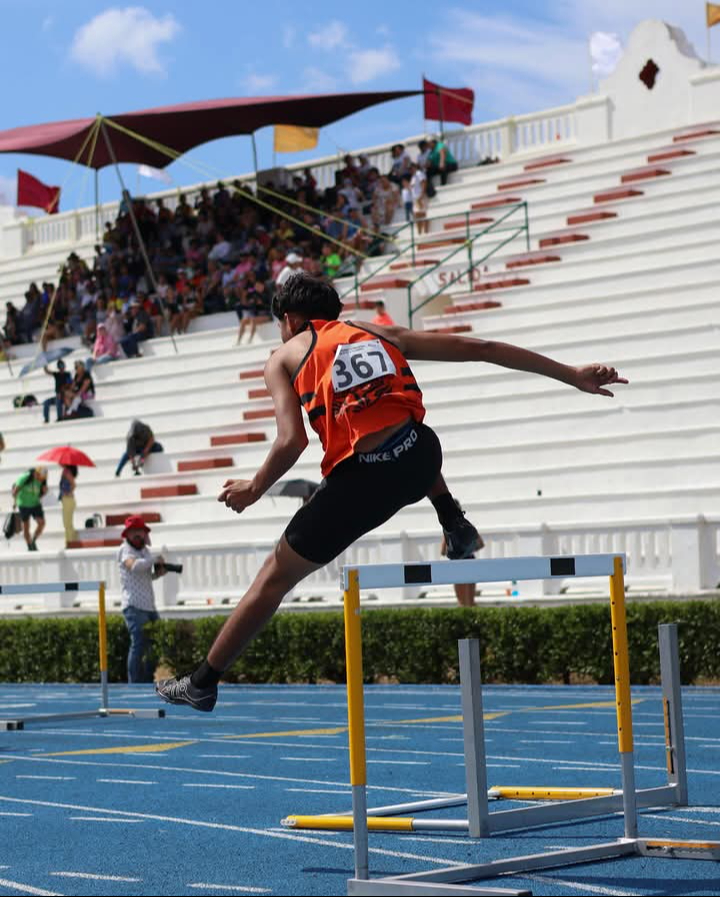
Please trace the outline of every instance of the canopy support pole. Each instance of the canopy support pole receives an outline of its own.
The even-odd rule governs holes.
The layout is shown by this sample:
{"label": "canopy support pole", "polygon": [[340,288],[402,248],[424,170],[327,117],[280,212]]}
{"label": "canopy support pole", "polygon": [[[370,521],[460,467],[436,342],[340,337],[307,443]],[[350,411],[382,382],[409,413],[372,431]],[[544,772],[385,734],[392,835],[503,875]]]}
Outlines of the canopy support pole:
{"label": "canopy support pole", "polygon": [[169,316],[164,302],[158,290],[158,286],[137,221],[132,204],[132,198],[125,185],[109,135],[104,120],[101,120],[100,126],[108,152],[116,171],[122,190],[122,196],[126,203],[136,239],[138,243],[153,290],[156,296],[164,318],[168,325],[171,340],[174,350],[178,354],[177,346],[169,324]]}

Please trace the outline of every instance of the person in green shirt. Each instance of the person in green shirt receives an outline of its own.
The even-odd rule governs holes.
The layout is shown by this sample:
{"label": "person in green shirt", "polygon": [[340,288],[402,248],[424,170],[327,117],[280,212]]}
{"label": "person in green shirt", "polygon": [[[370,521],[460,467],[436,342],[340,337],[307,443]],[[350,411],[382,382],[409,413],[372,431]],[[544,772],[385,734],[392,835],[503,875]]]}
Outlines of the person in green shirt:
{"label": "person in green shirt", "polygon": [[440,173],[441,184],[446,186],[448,174],[457,170],[458,165],[448,146],[441,138],[433,137],[430,141],[430,152],[428,158],[427,176],[429,186],[432,182],[432,177],[436,174]]}
{"label": "person in green shirt", "polygon": [[342,264],[342,259],[336,249],[328,243],[323,243],[321,250],[322,255],[321,262],[325,276],[332,280],[335,277]]}
{"label": "person in green shirt", "polygon": [[[13,498],[21,517],[24,537],[29,551],[38,551],[36,541],[45,528],[45,521],[41,498],[47,493],[47,469],[42,467],[37,467],[29,470],[21,475],[12,487]],[[34,535],[30,537],[30,517],[34,518],[37,524]]]}

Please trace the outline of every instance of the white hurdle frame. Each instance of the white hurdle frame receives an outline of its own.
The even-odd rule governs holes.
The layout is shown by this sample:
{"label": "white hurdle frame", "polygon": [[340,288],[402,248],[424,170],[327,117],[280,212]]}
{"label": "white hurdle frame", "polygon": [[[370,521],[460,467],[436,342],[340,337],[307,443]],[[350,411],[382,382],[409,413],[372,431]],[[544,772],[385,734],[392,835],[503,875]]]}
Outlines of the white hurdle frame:
{"label": "white hurdle frame", "polygon": [[105,591],[107,584],[103,581],[59,582],[15,585],[0,585],[0,595],[41,594],[60,592],[98,592],[98,628],[100,675],[100,707],[94,710],[52,714],[42,714],[25,717],[0,720],[0,730],[23,730],[26,724],[114,716],[141,718],[162,718],[166,715],[164,709],[110,709],[108,682],[107,627]]}
{"label": "white hurdle frame", "polygon": [[[720,859],[720,843],[638,838],[638,802],[634,773],[632,719],[624,590],[625,556],[607,554],[563,557],[535,557],[437,562],[426,564],[387,564],[343,568],[345,611],[350,768],[353,803],[352,815],[289,817],[282,823],[289,826],[354,831],[355,876],[348,880],[348,894],[369,895],[431,894],[526,894],[531,892],[457,883],[628,855],[657,856],[667,858]],[[468,639],[461,648],[461,666],[465,679],[463,702],[465,733],[468,796],[367,810],[362,658],[360,627],[360,590],[416,584],[444,584],[566,578],[576,576],[609,576],[619,751],[622,776],[622,791],[614,795],[488,814],[481,695],[479,649]],[[473,865],[460,866],[370,880],[368,831],[401,832],[438,829],[437,821],[387,817],[381,814],[465,803],[470,795],[476,795],[468,804],[468,820],[444,820],[441,827],[447,830],[464,830],[474,837],[486,836],[492,832],[581,818],[596,813],[587,811],[591,805],[601,814],[623,809],[624,837],[612,842]],[[669,784],[659,789],[644,789],[652,794],[649,805],[656,805],[661,796],[673,804],[687,801],[679,671],[672,654],[677,652],[677,628],[661,630],[660,643]],[[496,816],[514,820],[494,829],[490,822]]]}

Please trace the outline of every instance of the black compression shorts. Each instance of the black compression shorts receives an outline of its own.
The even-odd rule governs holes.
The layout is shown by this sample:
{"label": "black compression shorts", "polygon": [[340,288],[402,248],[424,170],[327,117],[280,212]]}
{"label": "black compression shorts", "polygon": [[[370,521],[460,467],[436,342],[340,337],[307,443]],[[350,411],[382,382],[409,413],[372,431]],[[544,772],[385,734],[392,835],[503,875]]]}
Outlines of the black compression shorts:
{"label": "black compression shorts", "polygon": [[306,560],[320,564],[327,564],[363,535],[384,523],[403,507],[421,500],[434,484],[442,466],[442,453],[439,441],[433,430],[422,424],[411,423],[371,452],[356,454],[336,466],[307,503],[294,516],[286,528],[284,535],[291,548]]}

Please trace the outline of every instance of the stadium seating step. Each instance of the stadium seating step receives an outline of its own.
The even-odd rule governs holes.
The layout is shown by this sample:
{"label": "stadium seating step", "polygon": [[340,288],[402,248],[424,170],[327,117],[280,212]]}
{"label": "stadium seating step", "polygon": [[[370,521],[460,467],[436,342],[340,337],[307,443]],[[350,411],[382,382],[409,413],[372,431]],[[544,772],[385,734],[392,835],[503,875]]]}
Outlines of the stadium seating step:
{"label": "stadium seating step", "polygon": [[271,418],[275,417],[275,412],[273,408],[252,410],[243,412],[243,420],[257,420]]}
{"label": "stadium seating step", "polygon": [[630,183],[638,181],[650,179],[663,176],[671,175],[672,172],[668,169],[657,167],[650,167],[642,170],[627,173],[621,176],[621,184]]}
{"label": "stadium seating step", "polygon": [[265,433],[254,432],[256,433],[246,433],[222,434],[211,436],[210,445],[214,447],[219,446],[242,444],[266,441],[267,437]]}
{"label": "stadium seating step", "polygon": [[516,190],[521,187],[533,186],[536,185],[546,183],[546,179],[540,178],[527,178],[519,180],[498,184],[497,188],[498,191],[511,190]]}
{"label": "stadium seating step", "polygon": [[195,459],[191,460],[179,461],[177,467],[179,472],[203,470],[218,468],[232,467],[234,463],[232,457],[221,457],[217,458]]}
{"label": "stadium seating step", "polygon": [[495,219],[490,217],[480,216],[475,216],[468,219],[463,218],[447,222],[443,226],[446,230],[462,228],[469,226],[474,226],[479,224],[492,223]]}
{"label": "stadium seating step", "polygon": [[594,195],[594,202],[599,203],[613,201],[640,196],[644,195],[644,191],[639,190],[632,188],[611,188],[613,189],[603,191]]}
{"label": "stadium seating step", "polygon": [[360,291],[364,292],[389,289],[400,289],[405,288],[410,285],[410,281],[397,278],[382,278],[375,280],[373,279],[365,283],[360,286]]}
{"label": "stadium seating step", "polygon": [[[124,526],[124,522],[128,514],[122,513],[124,514],[108,514],[105,518],[105,524],[107,527],[114,526]],[[162,521],[162,515],[158,512],[143,512],[142,515],[144,521],[149,524],[152,523],[158,523]]]}
{"label": "stadium seating step", "polygon": [[618,213],[605,210],[601,211],[578,213],[567,217],[567,224],[570,226],[586,223],[615,218],[618,217]]}
{"label": "stadium seating step", "polygon": [[648,163],[652,163],[694,155],[696,155],[695,151],[683,148],[668,149],[649,154],[647,158]]}
{"label": "stadium seating step", "polygon": [[432,328],[425,332],[438,333],[457,334],[472,331],[472,326],[468,324],[464,324],[462,325],[456,325],[445,327]]}
{"label": "stadium seating step", "polygon": [[503,280],[490,280],[486,283],[480,283],[473,286],[473,293],[483,293],[489,290],[502,290],[506,287],[525,287],[529,285],[530,281],[525,277],[507,277]]}
{"label": "stadium seating step", "polygon": [[[397,262],[390,265],[390,270],[400,270],[417,268],[422,267],[429,267],[438,264],[440,260],[436,259],[416,259],[415,263],[411,260],[409,261]],[[369,303],[370,307],[374,307],[374,303]]]}
{"label": "stadium seating step", "polygon": [[417,245],[421,250],[455,246],[462,244],[466,239],[463,237],[447,237],[445,238],[419,242]]}
{"label": "stadium seating step", "polygon": [[198,488],[196,484],[178,484],[174,485],[151,487],[141,488],[141,499],[161,498],[178,497],[198,494]]}
{"label": "stadium seating step", "polygon": [[241,371],[239,374],[239,380],[254,379],[263,377],[264,373],[263,369],[254,369],[247,371]]}
{"label": "stadium seating step", "polygon": [[577,233],[573,233],[569,234],[565,234],[552,237],[548,237],[540,239],[539,246],[541,249],[556,245],[570,244],[578,242],[586,241],[590,239],[589,235]]}
{"label": "stadium seating step", "polygon": [[122,539],[118,537],[116,538],[84,539],[79,539],[71,541],[67,544],[68,549],[80,549],[95,548],[116,547],[122,544]]}
{"label": "stadium seating step", "polygon": [[712,136],[720,134],[720,130],[709,128],[705,128],[673,136],[673,142],[680,142],[686,140],[690,140]]}
{"label": "stadium seating step", "polygon": [[266,388],[256,388],[248,390],[248,398],[252,400],[253,399],[267,398],[271,396],[270,390]]}
{"label": "stadium seating step", "polygon": [[561,261],[561,257],[557,255],[551,255],[543,253],[538,253],[534,254],[528,254],[524,256],[510,260],[506,264],[506,268],[509,269],[553,262],[557,262]]}
{"label": "stadium seating step", "polygon": [[485,197],[471,204],[471,210],[481,209],[485,209],[522,202],[522,199],[518,197]]}
{"label": "stadium seating step", "polygon": [[560,156],[532,162],[525,165],[523,171],[531,171],[563,164],[570,163],[572,160],[566,157]]}
{"label": "stadium seating step", "polygon": [[372,310],[375,308],[375,302],[371,300],[359,300],[355,301],[351,301],[343,303],[343,313],[351,312],[359,309]]}
{"label": "stadium seating step", "polygon": [[487,300],[485,301],[479,301],[450,306],[444,310],[444,314],[454,314],[463,312],[489,309],[501,307],[503,303],[491,300]]}

